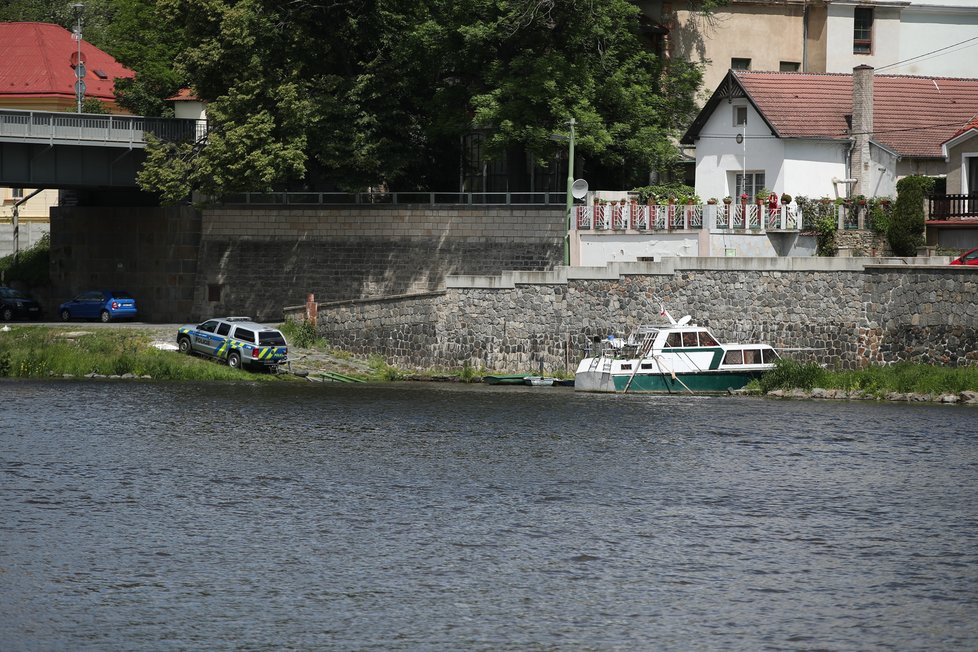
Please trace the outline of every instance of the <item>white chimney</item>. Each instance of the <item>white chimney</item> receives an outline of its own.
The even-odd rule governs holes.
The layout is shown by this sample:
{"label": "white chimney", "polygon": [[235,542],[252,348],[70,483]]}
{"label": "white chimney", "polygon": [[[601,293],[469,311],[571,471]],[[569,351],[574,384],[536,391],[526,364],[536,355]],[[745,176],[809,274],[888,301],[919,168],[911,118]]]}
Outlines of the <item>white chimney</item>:
{"label": "white chimney", "polygon": [[874,68],[867,65],[861,65],[853,68],[852,81],[852,133],[854,144],[852,151],[850,176],[857,181],[852,188],[852,195],[867,194],[872,186],[872,173],[870,153],[870,141],[873,129],[873,78]]}

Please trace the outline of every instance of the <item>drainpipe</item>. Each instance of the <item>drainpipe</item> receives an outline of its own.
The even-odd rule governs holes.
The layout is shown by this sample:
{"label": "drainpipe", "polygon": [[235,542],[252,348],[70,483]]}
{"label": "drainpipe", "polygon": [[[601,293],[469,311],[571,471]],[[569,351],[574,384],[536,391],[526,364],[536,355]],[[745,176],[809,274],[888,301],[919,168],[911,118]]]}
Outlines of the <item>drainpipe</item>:
{"label": "drainpipe", "polygon": [[13,258],[15,264],[19,254],[19,207],[43,191],[44,187],[36,190],[15,202],[13,206],[12,217],[13,245]]}
{"label": "drainpipe", "polygon": [[802,60],[802,72],[808,72],[808,38],[810,14],[810,8],[808,3],[806,0],[803,10],[803,29]]}

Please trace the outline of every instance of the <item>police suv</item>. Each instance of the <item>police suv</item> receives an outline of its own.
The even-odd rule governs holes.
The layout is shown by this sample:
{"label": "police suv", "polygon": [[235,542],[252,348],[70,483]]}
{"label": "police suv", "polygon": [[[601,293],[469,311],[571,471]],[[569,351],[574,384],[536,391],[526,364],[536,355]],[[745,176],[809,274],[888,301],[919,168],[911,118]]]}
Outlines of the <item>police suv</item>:
{"label": "police suv", "polygon": [[178,329],[177,342],[180,351],[189,354],[199,354],[225,361],[233,368],[263,368],[275,372],[280,364],[289,362],[287,356],[288,351],[286,339],[279,330],[258,324],[248,317],[226,317],[210,319],[196,326],[185,326]]}

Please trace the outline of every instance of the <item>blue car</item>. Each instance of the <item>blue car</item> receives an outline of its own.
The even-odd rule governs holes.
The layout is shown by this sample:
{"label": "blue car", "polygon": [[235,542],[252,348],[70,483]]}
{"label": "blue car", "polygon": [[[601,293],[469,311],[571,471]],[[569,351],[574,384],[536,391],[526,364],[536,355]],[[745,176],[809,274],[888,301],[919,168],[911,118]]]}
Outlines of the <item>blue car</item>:
{"label": "blue car", "polygon": [[134,319],[138,313],[135,299],[127,292],[115,290],[95,290],[81,293],[72,299],[63,303],[59,307],[59,313],[62,320],[67,321],[74,319],[99,319],[103,322],[119,319]]}

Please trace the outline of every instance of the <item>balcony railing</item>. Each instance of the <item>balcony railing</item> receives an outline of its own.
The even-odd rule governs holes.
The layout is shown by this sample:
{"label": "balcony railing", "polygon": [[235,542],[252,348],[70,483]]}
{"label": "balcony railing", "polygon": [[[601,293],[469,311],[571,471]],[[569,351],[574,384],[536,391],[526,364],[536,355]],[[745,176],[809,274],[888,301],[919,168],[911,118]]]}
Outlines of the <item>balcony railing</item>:
{"label": "balcony railing", "polygon": [[935,195],[929,197],[929,220],[978,219],[978,192],[969,194]]}

